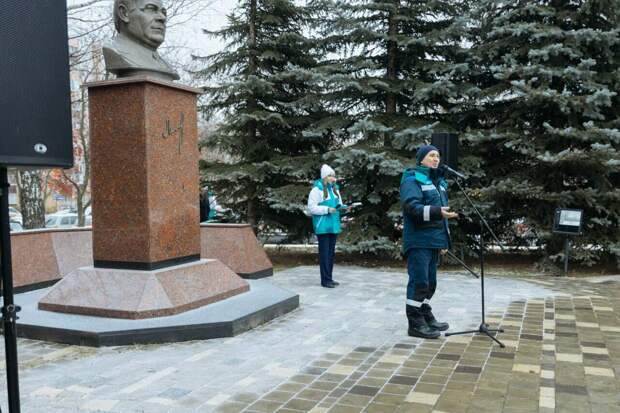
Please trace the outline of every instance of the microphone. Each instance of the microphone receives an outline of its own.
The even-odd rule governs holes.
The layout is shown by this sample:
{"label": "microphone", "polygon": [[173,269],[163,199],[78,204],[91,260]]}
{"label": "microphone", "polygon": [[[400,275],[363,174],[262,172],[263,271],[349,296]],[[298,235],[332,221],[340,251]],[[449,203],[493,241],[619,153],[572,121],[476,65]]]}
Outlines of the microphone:
{"label": "microphone", "polygon": [[447,165],[445,164],[443,164],[438,168],[445,172],[448,172],[462,179],[467,179],[467,177],[463,174],[453,169]]}

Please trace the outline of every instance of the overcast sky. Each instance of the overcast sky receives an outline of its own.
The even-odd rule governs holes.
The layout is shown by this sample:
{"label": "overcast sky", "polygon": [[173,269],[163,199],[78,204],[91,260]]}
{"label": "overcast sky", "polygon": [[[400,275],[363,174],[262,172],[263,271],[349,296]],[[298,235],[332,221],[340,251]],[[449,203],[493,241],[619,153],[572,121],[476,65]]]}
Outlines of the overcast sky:
{"label": "overcast sky", "polygon": [[226,22],[226,17],[233,9],[239,0],[212,0],[212,4],[207,11],[192,21],[182,27],[176,27],[170,31],[170,39],[176,43],[185,44],[199,54],[211,54],[220,50],[223,46],[219,42],[202,33],[202,29],[216,30],[222,27]]}
{"label": "overcast sky", "polygon": [[[238,0],[200,0],[210,4],[207,9],[195,18],[180,26],[179,25],[171,27],[167,34],[166,43],[177,45],[185,45],[192,52],[203,55],[213,53],[219,51],[222,47],[218,40],[210,38],[202,33],[202,29],[216,30],[222,27],[226,22],[226,17],[238,3]],[[112,8],[113,0],[107,0],[108,4],[104,3],[98,3],[88,8],[89,12],[93,13],[93,16],[102,16],[109,15],[110,21],[112,18]],[[91,0],[67,0],[67,4],[71,6],[88,3]],[[174,0],[166,0],[169,2]]]}

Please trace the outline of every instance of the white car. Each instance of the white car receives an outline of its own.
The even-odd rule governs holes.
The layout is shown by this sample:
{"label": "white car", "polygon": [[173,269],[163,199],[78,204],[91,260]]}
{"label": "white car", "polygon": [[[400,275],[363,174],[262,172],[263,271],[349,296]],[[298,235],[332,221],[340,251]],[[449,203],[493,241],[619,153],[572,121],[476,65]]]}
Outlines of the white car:
{"label": "white car", "polygon": [[9,207],[9,211],[10,221],[17,222],[21,224],[23,223],[21,214],[17,209],[13,207]]}
{"label": "white car", "polygon": [[22,227],[21,223],[20,223],[16,221],[10,221],[10,231],[13,232],[19,232],[23,231],[23,227]]}
{"label": "white car", "polygon": [[[54,214],[50,215],[46,218],[45,227],[48,228],[72,228],[77,226],[78,222],[78,215],[75,213],[62,213],[60,214]],[[92,225],[92,216],[85,216],[85,225],[88,226]]]}

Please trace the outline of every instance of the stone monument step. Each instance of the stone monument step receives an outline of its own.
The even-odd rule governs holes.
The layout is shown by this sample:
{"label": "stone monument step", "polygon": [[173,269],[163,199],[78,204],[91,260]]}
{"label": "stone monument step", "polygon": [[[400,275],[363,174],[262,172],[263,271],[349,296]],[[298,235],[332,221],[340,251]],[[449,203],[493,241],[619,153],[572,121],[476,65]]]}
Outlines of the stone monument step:
{"label": "stone monument step", "polygon": [[15,302],[22,307],[17,324],[17,337],[68,344],[96,347],[164,343],[230,337],[235,336],[296,309],[299,305],[299,295],[275,285],[269,280],[249,280],[250,291],[227,299],[176,315],[146,319],[133,320],[61,313],[40,310],[37,303],[50,289],[38,290],[16,295]]}

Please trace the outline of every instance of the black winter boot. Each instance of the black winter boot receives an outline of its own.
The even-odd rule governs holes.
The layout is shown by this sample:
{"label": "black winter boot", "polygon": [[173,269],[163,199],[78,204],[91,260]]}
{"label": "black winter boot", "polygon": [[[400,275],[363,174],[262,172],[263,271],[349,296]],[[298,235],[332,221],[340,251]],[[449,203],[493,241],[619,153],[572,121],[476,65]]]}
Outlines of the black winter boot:
{"label": "black winter boot", "polygon": [[420,309],[413,306],[407,305],[406,308],[406,312],[408,320],[408,335],[414,337],[419,337],[429,339],[437,339],[440,335],[439,331],[433,329],[428,326]]}
{"label": "black winter boot", "polygon": [[449,324],[445,322],[440,322],[436,320],[432,312],[431,306],[427,304],[423,304],[420,309],[423,315],[426,322],[431,329],[439,331],[443,331],[448,330]]}

